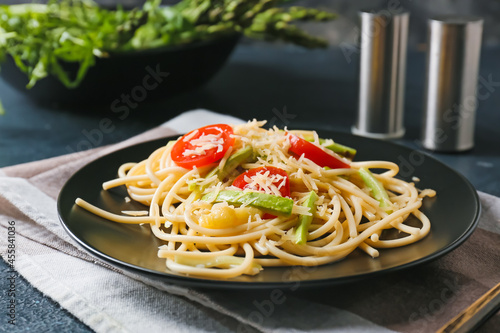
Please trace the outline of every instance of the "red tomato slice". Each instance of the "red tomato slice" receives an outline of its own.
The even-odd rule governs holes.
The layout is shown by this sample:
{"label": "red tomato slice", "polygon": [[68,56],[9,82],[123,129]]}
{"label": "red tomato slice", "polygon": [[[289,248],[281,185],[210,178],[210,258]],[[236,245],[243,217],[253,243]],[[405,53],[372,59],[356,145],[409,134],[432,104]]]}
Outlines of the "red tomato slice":
{"label": "red tomato slice", "polygon": [[227,151],[234,143],[233,131],[231,126],[224,124],[215,124],[206,126],[190,132],[179,139],[172,148],[171,155],[173,161],[179,166],[189,169],[195,167],[201,167],[221,160]]}
{"label": "red tomato slice", "polygon": [[339,158],[333,155],[328,153],[316,145],[301,138],[297,136],[292,134],[288,134],[288,138],[290,142],[290,146],[289,151],[299,157],[303,155],[321,167],[328,167],[332,169],[341,168],[350,168],[350,165],[345,162]]}
{"label": "red tomato slice", "polygon": [[279,168],[270,166],[265,167],[260,167],[251,169],[243,173],[236,178],[233,182],[233,186],[243,189],[251,189],[257,191],[265,191],[265,189],[261,186],[257,184],[252,184],[254,178],[260,175],[265,175],[272,180],[272,185],[276,186],[283,197],[290,197],[290,187],[289,178],[287,172]]}

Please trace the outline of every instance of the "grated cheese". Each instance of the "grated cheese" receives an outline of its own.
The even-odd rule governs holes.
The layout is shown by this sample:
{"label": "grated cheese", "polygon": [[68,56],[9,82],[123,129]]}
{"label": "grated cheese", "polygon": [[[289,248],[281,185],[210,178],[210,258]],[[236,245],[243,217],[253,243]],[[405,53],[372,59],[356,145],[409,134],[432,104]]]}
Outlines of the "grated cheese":
{"label": "grated cheese", "polygon": [[226,152],[224,156],[221,160],[218,167],[219,167],[219,170],[223,170],[224,167],[228,159],[231,155],[233,150],[233,147],[229,147],[229,148]]}
{"label": "grated cheese", "polygon": [[292,208],[292,214],[298,214],[302,215],[311,216],[312,214],[309,207],[301,206],[294,204]]}
{"label": "grated cheese", "polygon": [[199,131],[198,129],[197,129],[193,131],[189,134],[184,137],[183,141],[188,141],[192,139]]}
{"label": "grated cheese", "polygon": [[[251,177],[245,176],[244,179],[247,183],[246,188],[251,189],[258,191],[262,191],[268,194],[276,195],[281,196],[280,189],[286,185],[286,177],[282,175],[270,175],[270,171],[268,169],[267,171],[258,173]],[[274,184],[279,182],[279,185]]]}
{"label": "grated cheese", "polygon": [[[193,149],[185,149],[182,155],[186,157],[194,155],[206,155],[207,151],[212,149],[217,148],[216,152],[220,152],[224,150],[223,149],[224,140],[220,135],[210,134],[206,134],[208,135],[203,134],[198,138],[189,140],[189,144],[191,145]],[[185,138],[184,141],[188,141]]]}

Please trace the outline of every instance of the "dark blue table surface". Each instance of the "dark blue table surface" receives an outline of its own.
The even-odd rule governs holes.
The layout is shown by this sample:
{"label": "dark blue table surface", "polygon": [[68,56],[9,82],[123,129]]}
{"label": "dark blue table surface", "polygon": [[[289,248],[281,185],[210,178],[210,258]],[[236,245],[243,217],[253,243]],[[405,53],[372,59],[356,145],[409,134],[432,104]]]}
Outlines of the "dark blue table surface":
{"label": "dark blue table surface", "polygon": [[[334,47],[324,50],[305,50],[297,47],[277,44],[253,43],[243,40],[233,53],[226,66],[206,85],[195,91],[161,101],[144,101],[135,108],[125,120],[119,119],[117,114],[111,114],[109,105],[80,110],[74,110],[62,107],[36,105],[0,79],[0,98],[6,111],[6,115],[0,116],[0,167],[38,160],[69,153],[78,149],[79,143],[86,139],[84,132],[97,128],[102,118],[107,117],[113,121],[114,129],[92,145],[98,146],[118,142],[161,124],[179,113],[196,108],[204,108],[246,119],[270,119],[279,127],[322,129],[348,132],[356,116],[356,65],[354,61],[348,62],[339,48]],[[500,196],[500,109],[500,67],[497,60],[500,56],[500,48],[485,48],[482,53],[480,76],[493,82],[489,96],[479,101],[476,120],[476,145],[472,151],[458,154],[431,154],[464,175],[478,190]],[[75,332],[86,332],[91,330],[19,277],[17,288],[17,299],[18,327],[21,331],[48,332],[70,331]],[[406,135],[399,143],[418,149],[423,101],[423,85],[425,77],[425,56],[424,52],[410,51],[408,59],[405,112]],[[6,309],[5,297],[0,299],[0,308]],[[0,260],[0,268],[6,273],[7,265]],[[6,282],[2,279],[0,289],[4,294]],[[110,96],[110,102],[117,97]]]}

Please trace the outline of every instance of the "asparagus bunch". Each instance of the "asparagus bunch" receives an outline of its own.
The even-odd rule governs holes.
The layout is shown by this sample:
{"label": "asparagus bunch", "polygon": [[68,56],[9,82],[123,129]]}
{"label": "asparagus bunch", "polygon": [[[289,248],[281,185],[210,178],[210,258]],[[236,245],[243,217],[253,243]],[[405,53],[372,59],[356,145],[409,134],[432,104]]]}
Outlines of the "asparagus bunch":
{"label": "asparagus bunch", "polygon": [[327,42],[323,39],[309,35],[290,22],[297,20],[306,21],[324,21],[333,19],[334,15],[330,13],[314,9],[299,7],[292,7],[287,10],[280,8],[271,8],[255,16],[250,26],[244,30],[245,34],[250,37],[272,40],[278,39],[295,44],[310,48],[321,47],[327,47]]}
{"label": "asparagus bunch", "polygon": [[244,34],[249,37],[267,40],[279,40],[311,48],[327,46],[326,41],[308,34],[293,24],[292,21],[325,21],[335,19],[335,14],[315,9],[300,7],[277,7],[284,0],[184,0],[172,7],[159,7],[160,0],[147,1],[144,7],[150,18],[154,17],[154,24],[140,28],[135,37],[130,42],[136,48],[144,48],[153,43],[158,43],[161,38],[169,38],[168,42],[181,43],[204,39],[213,36],[235,32]]}

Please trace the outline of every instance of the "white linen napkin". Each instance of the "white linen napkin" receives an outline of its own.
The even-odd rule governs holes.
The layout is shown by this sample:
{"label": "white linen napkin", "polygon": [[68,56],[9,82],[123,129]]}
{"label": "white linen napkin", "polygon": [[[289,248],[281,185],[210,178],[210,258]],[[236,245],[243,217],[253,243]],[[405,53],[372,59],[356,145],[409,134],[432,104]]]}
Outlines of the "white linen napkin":
{"label": "white linen napkin", "polygon": [[[56,207],[56,197],[61,187],[71,174],[90,161],[113,151],[138,142],[185,132],[212,123],[242,123],[240,119],[203,110],[195,110],[183,114],[157,128],[118,144],[41,161],[0,169],[0,238],[1,254],[6,262],[9,246],[8,231],[15,227],[15,270],[41,291],[97,332],[190,332],[194,331],[283,332],[385,332],[394,331],[415,332],[437,329],[500,280],[498,245],[500,241],[500,199],[480,192],[483,210],[479,228],[465,244],[445,257],[422,268],[359,284],[305,291],[286,290],[242,291],[208,290],[189,288],[156,281],[122,270],[96,259],[83,250],[66,233],[59,222]],[[500,316],[496,315],[486,326],[498,324]],[[468,262],[473,262],[474,270],[466,266]]]}

